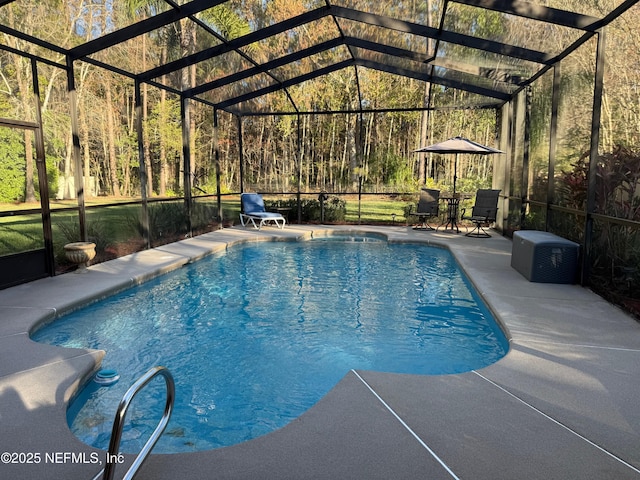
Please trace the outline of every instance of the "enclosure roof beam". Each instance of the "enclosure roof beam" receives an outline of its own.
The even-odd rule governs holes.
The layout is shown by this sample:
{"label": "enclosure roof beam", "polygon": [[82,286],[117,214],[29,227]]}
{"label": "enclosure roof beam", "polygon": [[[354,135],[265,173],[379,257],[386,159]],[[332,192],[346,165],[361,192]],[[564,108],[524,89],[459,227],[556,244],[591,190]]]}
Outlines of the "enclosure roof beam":
{"label": "enclosure roof beam", "polygon": [[64,64],[59,63],[53,60],[48,59],[28,52],[5,45],[0,45],[0,50],[8,52],[12,54],[17,55],[44,63],[45,64],[65,70],[68,67]]}
{"label": "enclosure roof beam", "polygon": [[312,46],[307,48],[250,68],[200,85],[191,89],[185,90],[184,94],[189,97],[198,95],[210,90],[262,73],[266,73],[270,70],[281,67],[307,57],[339,46],[345,43],[339,38],[335,38]]}
{"label": "enclosure roof beam", "polygon": [[[488,79],[489,77],[480,73],[480,68],[476,66],[448,60],[439,61],[438,59],[435,60],[429,55],[391,46],[379,44],[379,43],[352,37],[345,37],[346,44],[396,57],[403,58],[422,63],[429,63],[429,65],[441,67],[453,71],[458,71]],[[521,82],[511,81],[493,80],[494,82],[503,84],[511,87],[519,85]],[[497,68],[492,71],[509,73],[507,70]]]}
{"label": "enclosure roof beam", "polygon": [[265,39],[286,31],[324,17],[329,14],[329,7],[320,7],[311,11],[304,13],[292,18],[263,28],[229,41],[225,44],[218,45],[193,54],[155,68],[139,75],[140,81],[146,81],[172,72],[191,65],[240,48]]}
{"label": "enclosure roof beam", "polygon": [[511,95],[482,87],[467,84],[450,79],[437,76],[400,68],[373,61],[361,59],[346,60],[282,82],[282,84],[276,84],[216,103],[216,107],[224,110],[233,105],[265,95],[277,91],[282,88],[287,88],[298,84],[330,73],[353,65],[365,67],[393,74],[401,75],[419,80],[428,81],[450,88],[454,88],[497,99],[504,102],[510,100]]}
{"label": "enclosure roof beam", "polygon": [[[0,32],[4,33],[11,36],[21,39],[57,53],[61,54],[66,56],[67,50],[63,48],[41,39],[14,29],[3,24],[0,24]],[[28,52],[21,52],[21,55],[26,55],[24,54]]]}
{"label": "enclosure roof beam", "polygon": [[555,62],[555,56],[547,53],[471,36],[439,29],[427,26],[351,9],[345,7],[331,6],[331,13],[338,17],[412,34],[460,45],[477,50],[481,50],[546,65]]}
{"label": "enclosure roof beam", "polygon": [[193,0],[175,9],[166,11],[140,21],[106,35],[73,48],[69,52],[72,59],[78,59],[95,53],[99,51],[116,45],[170,24],[215,6],[226,2],[228,0]]}
{"label": "enclosure roof beam", "polygon": [[370,60],[359,59],[354,61],[358,65],[373,69],[420,80],[427,81],[447,87],[454,88],[500,100],[507,101],[511,99],[511,94],[501,92],[478,86],[476,86],[435,75],[423,73],[388,65]]}
{"label": "enclosure roof beam", "polygon": [[[619,0],[619,5],[601,18],[537,4],[526,0],[448,0],[444,3],[446,16],[446,5],[457,4],[583,31],[583,35],[559,54],[552,54],[444,29],[442,22],[439,28],[333,4],[331,0],[325,0],[321,6],[231,40],[227,40],[199,18],[201,12],[225,3],[230,0],[184,0],[180,6],[176,0],[164,0],[167,10],[67,50],[60,46],[5,25],[0,25],[0,31],[65,56],[71,61],[82,60],[131,78],[175,92],[175,88],[159,83],[159,77],[230,52],[236,52],[254,65],[240,72],[234,72],[221,79],[193,86],[180,91],[180,95],[192,98],[219,87],[260,74],[268,75],[274,84],[266,88],[272,91],[282,89],[292,103],[287,87],[341,67],[342,62],[282,82],[274,69],[342,45],[349,49],[351,66],[355,68],[357,77],[358,66],[366,66],[394,74],[407,76],[500,99],[507,95],[514,95],[513,85],[522,89],[537,79],[556,63],[574,51],[606,25],[637,4],[639,0]],[[206,29],[219,44],[139,74],[124,71],[115,63],[107,64],[92,58],[95,53],[176,23],[185,18]],[[507,69],[492,69],[458,63],[431,55],[344,34],[341,19],[405,33],[410,35],[463,46],[478,52],[483,51],[539,64],[542,68],[524,78],[518,77]],[[304,25],[314,27],[313,22],[326,17],[332,19],[339,33],[338,38],[277,58],[279,51],[272,52],[274,59],[262,64],[243,51],[243,47],[290,31]],[[419,63],[416,67],[406,64],[377,58],[371,52]],[[435,65],[449,70],[453,75],[428,76]],[[16,0],[0,0],[0,8],[11,4]],[[454,79],[456,71],[468,76]],[[237,97],[224,102],[237,103]],[[11,51],[7,46],[0,46],[2,50]],[[477,82],[467,75],[474,76],[482,82]]]}
{"label": "enclosure roof beam", "polygon": [[[193,88],[184,92],[187,97],[199,95],[209,90],[220,87],[233,82],[241,80],[260,73],[265,73],[271,69],[279,67],[342,44],[363,48],[398,57],[411,59],[415,61],[424,62],[428,61],[430,57],[425,54],[419,53],[366,40],[353,37],[346,36],[341,39],[334,39],[285,56],[232,75]],[[504,94],[481,87],[476,87],[440,77],[437,77],[435,84],[445,82],[447,86],[463,89],[469,91],[492,91],[491,97],[495,98],[504,99]],[[210,53],[216,51],[219,55],[238,47],[230,44],[226,44],[211,48]],[[403,70],[386,65],[385,71],[403,76]],[[140,77],[143,81],[148,77],[153,77],[157,74],[150,71]],[[236,40],[244,45],[257,40],[246,41],[246,36]],[[347,13],[341,8],[341,12],[348,15],[362,13],[351,10]],[[291,27],[281,24],[277,24],[282,26],[277,32],[285,31]],[[271,92],[278,87],[268,87]],[[388,21],[395,22],[394,20],[383,17]],[[428,78],[421,77],[422,80],[428,81]],[[436,28],[431,30],[437,33]],[[477,38],[472,40],[477,43]],[[290,79],[296,84],[295,79]],[[538,52],[540,56],[544,54]],[[232,103],[237,103],[230,99]],[[299,20],[294,21],[298,24]]]}
{"label": "enclosure roof beam", "polygon": [[453,2],[495,11],[562,26],[584,30],[593,31],[593,25],[599,21],[598,18],[535,4],[527,1],[519,0],[452,0]]}
{"label": "enclosure roof beam", "polygon": [[352,109],[328,110],[316,111],[301,111],[297,112],[283,111],[257,112],[243,112],[240,114],[244,117],[275,116],[300,115],[325,115],[361,113],[398,113],[431,111],[476,110],[490,109],[494,110],[502,105],[504,102],[494,102],[482,104],[435,107],[393,108],[384,108],[378,109],[374,108]]}
{"label": "enclosure roof beam", "polygon": [[232,105],[253,99],[266,94],[274,92],[282,88],[287,88],[306,81],[328,74],[346,67],[353,66],[354,62],[350,59],[325,67],[319,69],[283,82],[279,84],[272,85],[243,95],[238,96],[216,104],[217,108],[221,109],[225,109]]}
{"label": "enclosure roof beam", "polygon": [[[410,58],[416,60],[422,60],[427,55],[419,54],[414,55],[412,51],[381,45],[376,43],[350,37],[333,39],[271,61],[190,89],[183,92],[186,97],[197,96],[210,90],[224,86],[299,60],[313,54],[333,48],[342,44],[357,46],[361,48],[370,49],[395,56]],[[405,75],[424,81],[431,81],[438,84],[496,98],[504,101],[508,94],[482,87],[472,85],[446,78],[396,67],[378,62],[370,62],[365,59],[354,58],[352,62],[357,65],[367,66],[393,74],[400,75]],[[285,88],[283,83],[272,85],[260,90],[258,96],[276,91],[280,88]],[[293,86],[308,79],[308,75],[303,75],[286,80],[286,85]],[[232,99],[228,99],[229,103],[217,104],[222,109],[239,101]],[[514,84],[505,83],[510,86]]]}
{"label": "enclosure roof beam", "polygon": [[344,36],[344,43],[347,45],[374,51],[385,54],[408,59],[413,61],[425,63],[431,60],[432,56],[426,54],[405,49],[391,46],[359,38],[348,36]]}
{"label": "enclosure roof beam", "polygon": [[553,64],[555,57],[546,53],[474,37],[453,32],[441,31],[435,28],[342,7],[332,5],[328,7],[323,6],[292,18],[269,26],[223,44],[212,47],[142,73],[137,77],[143,82],[197,63],[245,46],[330,15],[405,32],[428,38],[433,38],[468,47],[542,64]]}

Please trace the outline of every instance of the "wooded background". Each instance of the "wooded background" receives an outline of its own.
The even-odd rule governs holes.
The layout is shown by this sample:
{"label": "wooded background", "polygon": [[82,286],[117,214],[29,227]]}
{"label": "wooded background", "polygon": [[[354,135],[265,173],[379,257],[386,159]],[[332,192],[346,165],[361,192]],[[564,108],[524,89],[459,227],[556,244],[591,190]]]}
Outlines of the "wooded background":
{"label": "wooded background", "polygon": [[[359,67],[358,72],[364,103],[368,108],[412,109],[430,106],[442,109],[363,113],[321,114],[325,110],[357,110],[354,69],[345,69],[288,89],[301,111],[319,113],[300,116],[300,128],[296,115],[255,116],[242,118],[245,189],[291,192],[298,188],[298,161],[302,169],[300,191],[355,191],[359,180],[367,191],[412,191],[428,181],[450,182],[451,160],[414,154],[416,148],[460,134],[495,147],[496,111],[477,108],[446,108],[482,104],[482,98],[457,90],[431,86],[419,81]],[[133,80],[86,63],[76,62],[75,74],[80,140],[88,196],[136,197],[140,196],[138,146],[135,125]],[[0,8],[0,21],[66,48],[71,47],[157,11],[160,2],[139,0],[115,1],[58,0],[56,24],[67,24],[65,31],[52,31],[50,1],[28,0]],[[601,150],[609,153],[617,144],[636,148],[640,131],[640,54],[637,22],[638,6],[607,28],[607,65],[601,129]],[[179,97],[169,91],[142,84],[143,150],[150,172],[147,191],[150,196],[180,196],[184,190],[181,166],[183,152]],[[70,101],[64,70],[39,61],[38,66],[49,186],[52,196],[61,199],[74,197]],[[563,62],[562,123],[565,127],[559,150],[563,168],[568,169],[589,147],[595,45],[581,49]],[[207,38],[185,21],[152,37],[146,35],[96,54],[115,59],[123,69],[138,72],[207,47]],[[34,202],[37,198],[32,132],[0,128],[0,202]],[[551,45],[564,45],[573,40],[562,29],[540,22],[539,29],[522,27],[519,19],[484,10],[482,17],[470,18],[467,10],[453,4],[448,12],[450,24],[473,25],[481,34],[543,51]],[[208,11],[199,19],[232,38],[306,10],[302,0],[274,0],[266,2],[228,2]],[[0,49],[0,118],[35,121],[29,59]],[[216,146],[212,107],[192,100],[190,120],[190,161],[195,193],[215,193],[214,150]],[[218,142],[222,192],[239,191],[238,118],[219,110]],[[463,191],[490,185],[492,173],[491,157],[462,157],[458,173]],[[220,62],[213,67],[193,66],[161,81],[180,90],[242,68],[227,62],[224,73]],[[1,33],[0,42],[11,48],[44,56],[62,65],[65,59],[22,40]],[[269,95],[251,105],[264,111],[287,112],[292,110],[283,95]],[[550,104],[551,83],[547,75],[534,84],[536,107],[542,112]],[[252,56],[264,61],[283,38],[276,37],[249,46]],[[548,141],[548,122],[534,123],[531,142],[534,160],[537,148]],[[323,36],[321,27],[296,33],[297,48],[305,48]],[[590,15],[603,16],[618,3],[612,0],[589,2]],[[545,149],[532,164],[531,178],[545,177]],[[432,2],[410,2],[416,17],[428,18]],[[562,9],[585,12],[584,0],[565,0]],[[308,58],[294,66],[304,72],[323,59]]]}

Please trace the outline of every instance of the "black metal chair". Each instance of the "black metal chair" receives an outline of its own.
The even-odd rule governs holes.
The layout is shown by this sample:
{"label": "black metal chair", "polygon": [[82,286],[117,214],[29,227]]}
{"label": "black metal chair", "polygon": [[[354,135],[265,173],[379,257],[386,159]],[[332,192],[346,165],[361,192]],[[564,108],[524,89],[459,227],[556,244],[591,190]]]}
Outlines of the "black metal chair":
{"label": "black metal chair", "polygon": [[439,204],[440,190],[422,188],[420,194],[420,198],[415,212],[410,212],[410,215],[416,216],[421,224],[413,227],[414,229],[435,230],[432,226],[429,225],[427,220],[432,217],[437,217],[439,214]]}
{"label": "black metal chair", "polygon": [[472,208],[471,215],[467,217],[465,214],[466,209],[462,209],[461,220],[469,220],[476,225],[471,231],[466,233],[466,236],[478,238],[489,238],[491,235],[486,232],[483,227],[488,226],[496,221],[497,215],[499,194],[501,190],[483,189],[479,189],[476,194],[475,204]]}

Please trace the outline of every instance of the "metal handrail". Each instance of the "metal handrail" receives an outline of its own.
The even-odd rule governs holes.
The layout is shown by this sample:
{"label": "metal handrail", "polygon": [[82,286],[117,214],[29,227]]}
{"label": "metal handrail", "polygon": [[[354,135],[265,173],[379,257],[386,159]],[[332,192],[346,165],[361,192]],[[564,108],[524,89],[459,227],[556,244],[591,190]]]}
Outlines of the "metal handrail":
{"label": "metal handrail", "polygon": [[[161,366],[155,366],[142,376],[127,390],[119,404],[114,421],[112,430],[107,459],[117,458],[126,414],[129,406],[134,397],[154,378],[158,375],[162,375],[165,379],[167,390],[167,397],[162,418],[157,426],[141,450],[122,480],[131,480],[148,456],[168,424],[173,409],[175,394],[175,382],[169,370]],[[95,476],[94,480],[99,479],[102,473],[102,480],[112,480],[115,472],[116,462],[112,461],[107,461],[105,468]]]}

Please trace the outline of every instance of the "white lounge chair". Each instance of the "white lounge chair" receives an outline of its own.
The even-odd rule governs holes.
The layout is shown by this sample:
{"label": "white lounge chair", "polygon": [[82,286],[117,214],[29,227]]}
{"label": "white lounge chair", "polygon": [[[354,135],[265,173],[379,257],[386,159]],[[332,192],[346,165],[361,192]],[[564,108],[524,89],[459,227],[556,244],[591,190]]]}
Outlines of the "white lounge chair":
{"label": "white lounge chair", "polygon": [[283,229],[286,222],[285,218],[280,213],[270,212],[266,211],[262,196],[256,193],[241,193],[241,208],[240,219],[242,226],[246,226],[250,223],[255,228],[260,229],[263,225],[270,224],[275,224],[278,228]]}

